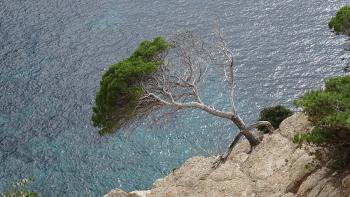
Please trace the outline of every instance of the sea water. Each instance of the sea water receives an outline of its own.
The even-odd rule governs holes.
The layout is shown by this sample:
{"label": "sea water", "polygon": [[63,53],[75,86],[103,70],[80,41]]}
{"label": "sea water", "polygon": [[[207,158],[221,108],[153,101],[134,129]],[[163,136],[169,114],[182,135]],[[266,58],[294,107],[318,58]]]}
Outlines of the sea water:
{"label": "sea water", "polygon": [[[180,112],[165,123],[161,122],[155,125],[148,119],[132,130],[126,129],[114,135],[102,137],[97,134],[97,129],[91,126],[90,118],[100,80],[109,65],[127,57],[133,51],[140,41],[160,35],[169,38],[176,33],[189,30],[202,37],[212,35],[215,24],[219,23],[225,34],[225,39],[235,54],[235,62],[238,67],[235,99],[238,111],[247,123],[255,122],[261,109],[269,105],[281,104],[292,107],[292,100],[308,90],[321,87],[325,77],[343,74],[343,68],[350,56],[344,49],[350,47],[345,36],[338,36],[329,31],[327,24],[330,18],[343,5],[350,3],[345,0],[333,1],[323,0],[230,0],[183,0],[173,1],[137,0],[0,0],[0,192],[19,179],[29,177],[36,178],[32,188],[49,196],[100,196],[117,187],[129,191],[149,188],[154,180],[164,176],[187,159],[196,155],[213,155],[223,152],[237,131],[231,123],[196,110]],[[203,93],[204,100],[219,108],[228,104],[219,80],[212,80]]]}

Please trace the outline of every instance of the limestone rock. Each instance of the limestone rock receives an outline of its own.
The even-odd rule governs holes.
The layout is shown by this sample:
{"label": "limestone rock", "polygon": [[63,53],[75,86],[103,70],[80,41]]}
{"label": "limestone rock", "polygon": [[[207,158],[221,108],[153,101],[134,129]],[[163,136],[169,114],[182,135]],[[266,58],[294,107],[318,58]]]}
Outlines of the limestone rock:
{"label": "limestone rock", "polygon": [[[325,196],[341,197],[343,191],[336,187],[333,183],[333,178],[328,176],[328,169],[325,168],[317,169],[318,165],[314,162],[314,158],[309,154],[312,149],[311,147],[305,146],[298,148],[292,141],[295,132],[307,132],[313,127],[305,115],[301,113],[297,113],[282,122],[279,130],[270,135],[266,134],[263,140],[255,149],[251,154],[246,154],[249,150],[249,143],[245,140],[236,146],[226,162],[214,170],[212,166],[217,157],[203,157],[199,156],[191,158],[181,166],[166,177],[157,180],[153,185],[151,189],[147,191],[126,193],[119,190],[113,190],[108,197],[124,197],[130,195],[134,195],[142,197],[230,197],[290,197],[303,196],[312,197]],[[343,179],[343,186],[350,187],[350,176]]]}
{"label": "limestone rock", "polygon": [[290,171],[294,173],[290,173],[289,179],[290,181],[289,185],[287,187],[287,191],[291,191],[292,190],[300,184],[302,180],[307,178],[313,170],[315,170],[317,166],[313,163],[314,159],[314,157],[309,155],[310,154],[304,153],[306,154],[301,155],[291,167]]}
{"label": "limestone rock", "polygon": [[305,114],[300,112],[297,112],[283,121],[281,123],[279,127],[280,129],[281,134],[285,137],[289,138],[291,141],[294,137],[295,133],[301,133],[310,131],[313,127],[311,122],[310,122]]}
{"label": "limestone rock", "polygon": [[313,174],[311,175],[301,184],[297,193],[298,196],[306,196],[308,192],[310,192],[315,186],[319,184],[319,182],[329,174],[329,169],[325,168],[322,168],[318,170]]}
{"label": "limestone rock", "polygon": [[328,181],[324,186],[320,192],[318,196],[321,197],[341,197],[339,190],[331,183],[333,182]]}
{"label": "limestone rock", "polygon": [[148,197],[150,194],[150,190],[142,190],[140,191],[133,191],[129,193],[131,194],[133,194],[138,195],[134,197]]}
{"label": "limestone rock", "polygon": [[285,194],[281,197],[295,197],[296,195],[292,193],[288,193],[286,194]]}
{"label": "limestone rock", "polygon": [[133,194],[125,192],[122,190],[118,189],[114,189],[107,194],[102,197],[140,197],[136,194]]}
{"label": "limestone rock", "polygon": [[342,186],[345,188],[350,188],[350,175],[346,176],[345,178],[343,178],[342,182]]}
{"label": "limestone rock", "polygon": [[294,145],[291,141],[277,133],[273,135],[266,135],[264,140],[254,151],[250,156],[243,166],[252,177],[258,179],[265,179],[271,176],[279,169],[286,165],[286,160],[290,157],[294,150]]}
{"label": "limestone rock", "polygon": [[307,197],[340,197],[342,196],[339,190],[333,186],[333,185],[330,178],[326,178],[319,181],[319,182],[307,195]]}

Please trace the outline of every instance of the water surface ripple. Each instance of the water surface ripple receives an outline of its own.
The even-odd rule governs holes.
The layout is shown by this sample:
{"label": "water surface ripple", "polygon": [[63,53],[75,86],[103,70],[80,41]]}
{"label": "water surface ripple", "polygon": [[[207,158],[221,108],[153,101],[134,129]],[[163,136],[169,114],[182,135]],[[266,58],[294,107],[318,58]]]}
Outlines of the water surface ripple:
{"label": "water surface ripple", "polygon": [[[149,122],[145,121],[142,126],[132,132],[128,131],[102,138],[97,135],[90,122],[91,111],[94,101],[94,97],[102,75],[108,65],[124,58],[134,49],[141,40],[152,38],[157,35],[170,36],[180,31],[190,30],[202,36],[211,34],[214,21],[219,18],[227,39],[236,54],[236,62],[239,67],[237,96],[236,100],[240,112],[248,123],[257,119],[258,111],[266,106],[279,103],[291,106],[291,101],[306,90],[321,86],[324,77],[342,74],[344,63],[342,58],[349,59],[343,49],[347,46],[345,37],[333,35],[327,28],[327,20],[341,6],[349,2],[345,0],[234,0],[230,1],[218,0],[165,1],[137,0],[0,0],[0,182],[0,191],[19,178],[28,177],[35,177],[36,181],[33,187],[51,196],[99,196],[113,188],[118,187],[128,190],[147,189],[155,179],[165,175],[191,156],[215,154],[223,151],[236,131],[230,123],[195,111],[180,114],[164,127],[148,127]],[[212,90],[204,96],[218,105],[226,105],[219,88],[214,82],[208,87]]]}

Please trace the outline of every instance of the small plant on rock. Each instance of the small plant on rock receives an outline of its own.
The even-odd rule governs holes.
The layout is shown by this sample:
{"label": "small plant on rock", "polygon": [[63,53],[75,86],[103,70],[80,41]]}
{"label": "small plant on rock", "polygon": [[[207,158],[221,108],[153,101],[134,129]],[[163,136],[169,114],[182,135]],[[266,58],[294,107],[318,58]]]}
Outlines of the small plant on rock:
{"label": "small plant on rock", "polygon": [[337,33],[346,34],[350,35],[350,8],[349,6],[345,6],[343,7],[337,11],[336,16],[331,18],[330,22],[328,24],[329,28],[334,30]]}
{"label": "small plant on rock", "polygon": [[[269,121],[272,125],[274,128],[278,128],[281,122],[285,119],[293,114],[293,112],[289,109],[283,106],[279,105],[275,106],[269,107],[263,109],[260,113],[259,121]],[[268,133],[268,130],[264,127],[257,128],[265,133]]]}

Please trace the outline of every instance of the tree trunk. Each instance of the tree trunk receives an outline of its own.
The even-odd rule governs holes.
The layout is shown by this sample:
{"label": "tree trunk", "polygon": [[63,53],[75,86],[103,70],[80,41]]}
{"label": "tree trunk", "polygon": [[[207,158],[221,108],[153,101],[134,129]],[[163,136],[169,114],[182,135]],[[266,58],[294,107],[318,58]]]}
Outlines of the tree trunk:
{"label": "tree trunk", "polygon": [[261,141],[261,139],[257,138],[255,134],[249,130],[251,130],[257,128],[260,126],[264,126],[268,129],[270,134],[274,131],[274,129],[270,122],[266,121],[259,121],[253,124],[248,127],[245,126],[245,124],[242,119],[238,116],[232,116],[232,120],[235,125],[240,129],[240,132],[237,134],[225,153],[218,158],[214,163],[212,167],[216,168],[226,161],[228,157],[231,153],[233,149],[238,143],[241,137],[244,136],[246,137],[250,144],[250,150],[248,153],[252,152],[253,148],[258,145]]}
{"label": "tree trunk", "polygon": [[243,121],[239,116],[235,115],[233,115],[231,119],[235,125],[239,128],[240,132],[237,134],[225,153],[219,157],[217,161],[215,161],[212,167],[215,168],[216,168],[226,161],[228,157],[232,151],[234,147],[238,144],[239,141],[242,136],[245,136],[247,140],[248,140],[250,145],[250,149],[249,153],[252,152],[253,148],[259,144],[260,142],[259,138],[256,137],[253,132],[250,131],[249,128],[246,127],[244,122]]}
{"label": "tree trunk", "polygon": [[255,133],[250,132],[250,131],[246,126],[242,119],[238,116],[237,115],[233,115],[231,119],[235,125],[239,128],[241,134],[242,133],[244,135],[249,142],[251,147],[254,147],[260,143],[260,140],[253,134]]}

